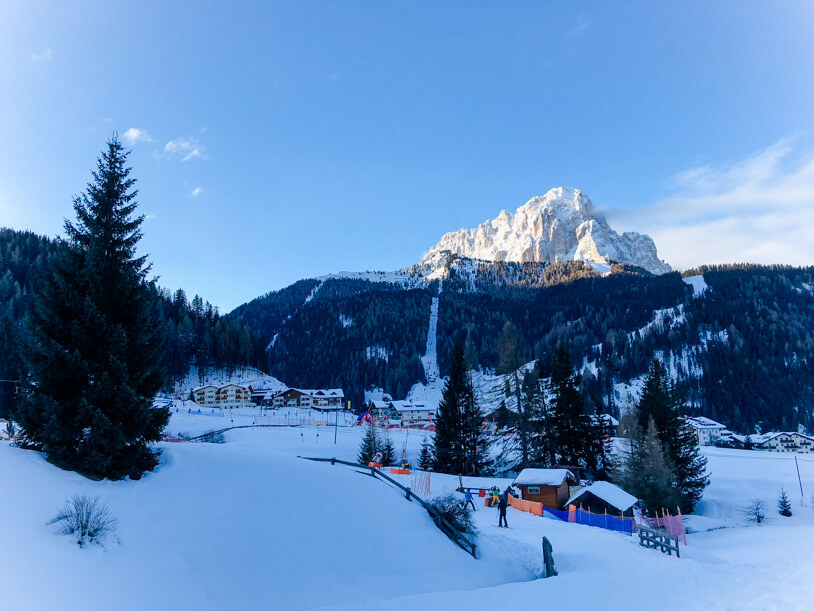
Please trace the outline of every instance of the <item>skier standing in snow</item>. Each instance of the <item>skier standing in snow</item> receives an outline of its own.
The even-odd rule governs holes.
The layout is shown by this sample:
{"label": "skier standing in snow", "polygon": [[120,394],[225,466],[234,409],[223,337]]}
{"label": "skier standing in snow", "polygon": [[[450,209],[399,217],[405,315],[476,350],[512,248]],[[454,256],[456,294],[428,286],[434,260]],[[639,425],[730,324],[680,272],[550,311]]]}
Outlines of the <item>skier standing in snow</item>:
{"label": "skier standing in snow", "polygon": [[499,497],[498,507],[499,517],[499,522],[498,526],[508,528],[506,517],[507,508],[508,502],[508,492]]}
{"label": "skier standing in snow", "polygon": [[466,489],[465,492],[465,501],[464,505],[466,508],[466,506],[471,504],[472,506],[473,511],[477,511],[477,509],[474,503],[473,498],[471,491],[472,490]]}

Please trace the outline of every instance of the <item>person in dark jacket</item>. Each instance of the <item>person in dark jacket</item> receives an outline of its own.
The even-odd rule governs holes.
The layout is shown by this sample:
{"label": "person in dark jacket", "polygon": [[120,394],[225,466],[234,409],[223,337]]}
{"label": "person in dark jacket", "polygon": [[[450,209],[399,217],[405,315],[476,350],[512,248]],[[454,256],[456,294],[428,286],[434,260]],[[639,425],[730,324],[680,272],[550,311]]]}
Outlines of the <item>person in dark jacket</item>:
{"label": "person in dark jacket", "polygon": [[508,527],[506,516],[508,501],[508,492],[499,497],[498,507],[499,517],[499,527]]}

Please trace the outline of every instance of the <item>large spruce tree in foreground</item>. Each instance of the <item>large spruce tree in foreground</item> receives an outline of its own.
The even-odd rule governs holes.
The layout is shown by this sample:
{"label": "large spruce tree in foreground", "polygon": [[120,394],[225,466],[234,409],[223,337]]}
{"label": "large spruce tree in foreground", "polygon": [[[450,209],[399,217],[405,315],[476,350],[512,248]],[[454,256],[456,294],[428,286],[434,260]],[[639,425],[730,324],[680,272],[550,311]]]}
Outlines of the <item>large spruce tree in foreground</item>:
{"label": "large spruce tree in foreground", "polygon": [[160,366],[162,346],[152,306],[146,260],[135,253],[144,216],[136,215],[136,191],[126,163],[127,153],[115,136],[107,145],[84,195],[74,199],[75,222],[65,221],[66,236],[50,276],[42,282],[28,319],[29,338],[25,356],[30,370],[30,384],[15,418],[22,427],[27,440],[42,450],[53,463],[92,477],[118,479],[128,476],[136,478],[157,465],[157,456],[148,444],[157,441],[170,416],[167,409],[152,407],[153,396],[164,382],[165,374]]}

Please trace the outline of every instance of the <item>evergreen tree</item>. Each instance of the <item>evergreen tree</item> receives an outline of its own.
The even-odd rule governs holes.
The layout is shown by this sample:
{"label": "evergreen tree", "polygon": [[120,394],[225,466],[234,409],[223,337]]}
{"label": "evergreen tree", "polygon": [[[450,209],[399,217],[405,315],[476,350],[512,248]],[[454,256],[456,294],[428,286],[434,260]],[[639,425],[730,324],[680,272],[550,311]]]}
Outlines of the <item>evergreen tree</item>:
{"label": "evergreen tree", "polygon": [[663,450],[654,422],[650,420],[647,429],[639,434],[631,443],[631,448],[624,466],[624,470],[620,478],[622,487],[641,501],[643,511],[647,514],[653,516],[664,509],[676,506],[681,501],[674,484],[673,466]]}
{"label": "evergreen tree", "polygon": [[781,487],[778,499],[778,510],[780,514],[785,517],[790,517],[792,514],[791,507],[791,503],[786,493],[785,489]]}
{"label": "evergreen tree", "polygon": [[514,431],[519,458],[516,462],[515,467],[521,470],[531,464],[532,406],[526,405],[521,368],[524,364],[521,349],[521,338],[519,328],[508,320],[504,325],[498,341],[498,362],[496,373],[504,376],[504,393],[506,401],[512,400],[515,406]]}
{"label": "evergreen tree", "polygon": [[384,466],[389,466],[394,464],[396,459],[394,447],[389,437],[389,433],[385,430],[385,435],[384,442],[380,446],[380,450],[382,454],[382,459],[381,464]]}
{"label": "evergreen tree", "polygon": [[30,338],[25,353],[32,381],[15,418],[24,430],[25,438],[43,451],[54,464],[95,477],[117,479],[127,476],[137,478],[157,465],[157,454],[148,445],[158,440],[170,416],[167,408],[153,408],[153,397],[166,380],[161,364],[163,345],[153,309],[146,259],[135,254],[144,216],[135,216],[137,192],[126,163],[127,153],[115,136],[107,145],[84,195],[74,199],[75,222],[65,221],[67,240],[61,244],[51,274],[43,279],[28,319]]}
{"label": "evergreen tree", "polygon": [[592,475],[594,480],[605,480],[609,479],[613,467],[611,438],[612,432],[603,414],[595,414],[590,417],[588,424],[588,443],[586,447],[586,471]]}
{"label": "evergreen tree", "polygon": [[652,420],[657,431],[666,455],[672,463],[675,482],[678,492],[681,510],[685,513],[690,513],[701,498],[708,481],[706,474],[706,459],[700,453],[697,443],[697,437],[681,416],[681,405],[673,385],[660,361],[654,359],[644,386],[638,408],[640,428],[643,432]]}
{"label": "evergreen tree", "polygon": [[551,410],[552,414],[553,444],[560,457],[560,461],[570,466],[578,466],[584,463],[587,455],[586,447],[590,438],[588,417],[584,412],[583,398],[579,390],[579,377],[573,370],[570,354],[564,346],[559,346],[555,352],[552,363],[551,383],[553,394],[553,398]]}
{"label": "evergreen tree", "polygon": [[483,416],[477,404],[470,374],[467,368],[462,346],[456,344],[453,348],[448,380],[445,385],[435,423],[436,427],[433,448],[435,459],[435,471],[465,475],[476,475],[486,471],[489,465],[488,452],[488,442],[481,428]]}
{"label": "evergreen tree", "polygon": [[[470,369],[465,369],[463,384],[461,390],[460,399],[462,422],[462,431],[463,469],[460,473],[464,475],[484,475],[490,472],[491,461],[489,457],[489,440],[483,428],[483,414],[476,400]],[[464,368],[466,363],[464,358]]]}
{"label": "evergreen tree", "polygon": [[465,383],[465,368],[463,351],[457,344],[453,349],[453,355],[447,380],[444,387],[435,422],[436,429],[433,444],[433,453],[435,457],[435,471],[445,473],[462,474],[464,470],[463,421],[461,398],[462,390]]}
{"label": "evergreen tree", "polygon": [[358,459],[359,463],[365,465],[372,461],[375,455],[379,450],[378,440],[374,426],[367,426],[366,431],[361,443]]}
{"label": "evergreen tree", "polygon": [[431,471],[434,465],[434,458],[432,455],[432,446],[427,436],[425,436],[422,441],[418,464],[418,468],[422,471]]}

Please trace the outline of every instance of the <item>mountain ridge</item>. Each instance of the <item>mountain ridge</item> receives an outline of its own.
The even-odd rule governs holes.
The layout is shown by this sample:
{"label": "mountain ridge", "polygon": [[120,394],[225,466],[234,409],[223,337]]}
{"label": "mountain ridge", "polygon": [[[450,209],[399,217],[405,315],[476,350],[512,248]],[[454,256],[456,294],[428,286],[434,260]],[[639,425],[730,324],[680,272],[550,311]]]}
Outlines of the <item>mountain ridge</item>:
{"label": "mountain ridge", "polygon": [[550,262],[580,261],[606,266],[613,262],[626,263],[641,267],[656,275],[671,272],[671,267],[659,258],[655,244],[649,236],[635,232],[616,233],[603,217],[595,213],[591,199],[577,188],[559,187],[549,190],[545,195],[531,198],[513,213],[503,209],[496,218],[481,223],[478,227],[446,233],[424,256],[419,265],[430,263],[446,252],[474,259],[496,262]]}

